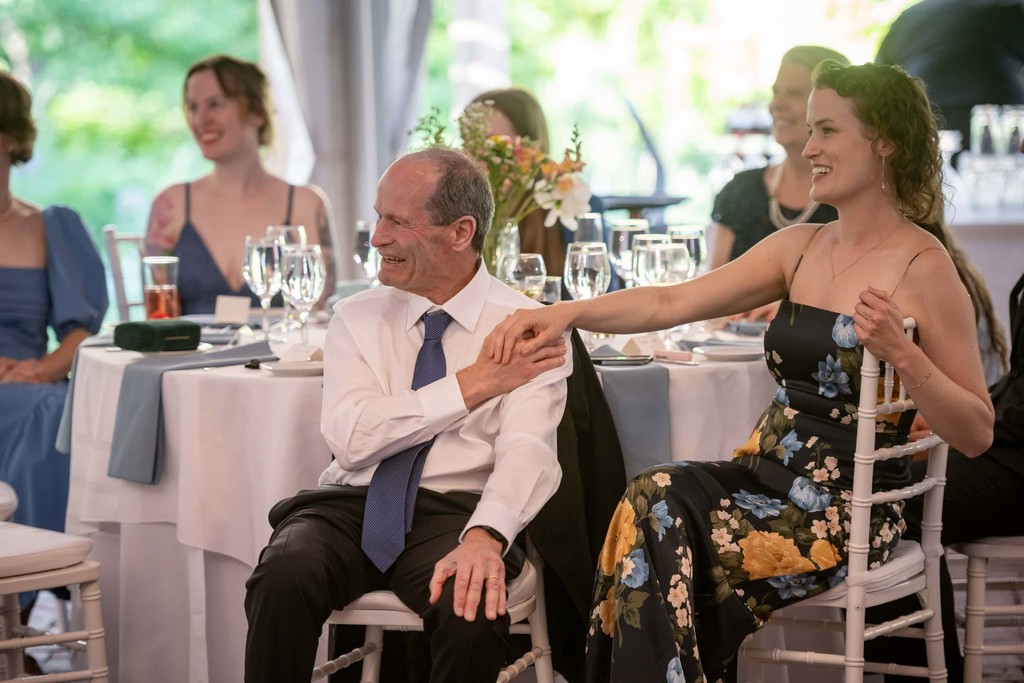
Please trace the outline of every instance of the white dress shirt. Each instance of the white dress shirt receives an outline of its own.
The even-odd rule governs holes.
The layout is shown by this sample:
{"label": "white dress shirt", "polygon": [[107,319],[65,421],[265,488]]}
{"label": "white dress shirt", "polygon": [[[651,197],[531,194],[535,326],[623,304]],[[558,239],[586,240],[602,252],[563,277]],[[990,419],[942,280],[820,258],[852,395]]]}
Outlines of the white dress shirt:
{"label": "white dress shirt", "polygon": [[467,410],[455,373],[477,361],[485,336],[514,309],[540,306],[489,275],[481,264],[473,279],[457,294],[441,306],[453,319],[442,338],[447,368],[446,377],[414,391],[411,387],[415,361],[425,336],[421,315],[437,307],[425,298],[390,287],[370,289],[340,301],[335,307],[325,341],[325,369],[321,431],[336,458],[320,477],[319,484],[368,485],[380,460],[437,435],[426,459],[420,486],[441,493],[457,491],[481,493],[481,499],[465,528],[491,526],[511,542],[557,489],[562,474],[556,457],[556,430],[565,408],[566,378],[572,371],[571,354],[562,366],[544,373],[522,387]]}

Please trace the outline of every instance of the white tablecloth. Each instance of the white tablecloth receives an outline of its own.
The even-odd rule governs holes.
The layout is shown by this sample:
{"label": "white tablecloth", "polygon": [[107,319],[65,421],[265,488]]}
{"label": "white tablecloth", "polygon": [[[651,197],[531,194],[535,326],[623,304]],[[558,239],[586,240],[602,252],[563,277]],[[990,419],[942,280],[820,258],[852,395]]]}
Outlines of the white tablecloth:
{"label": "white tablecloth", "polygon": [[[167,372],[162,382],[167,457],[160,483],[151,487],[106,476],[121,375],[137,353],[83,347],[78,363],[72,429],[72,470],[67,523],[69,532],[93,535],[96,542],[93,556],[102,563],[101,581],[112,681],[160,683],[241,682],[246,626],[243,608],[244,584],[270,534],[266,511],[277,501],[314,484],[332,457],[318,430],[323,377],[274,377],[267,371],[234,367]],[[729,362],[706,361],[700,367],[669,365],[671,459],[723,460],[748,438],[751,428],[776,389],[763,361]]]}
{"label": "white tablecloth", "polygon": [[72,465],[67,522],[69,533],[95,534],[94,558],[101,562],[101,591],[113,680],[182,683],[241,681],[246,625],[243,609],[244,584],[271,532],[266,513],[274,503],[304,488],[312,488],[332,457],[318,430],[323,377],[275,377],[265,370],[249,370],[240,366],[167,372],[162,382],[167,456],[160,483],[151,487],[106,476],[121,376],[125,365],[140,356],[131,352],[110,352],[103,348],[83,348],[78,362],[72,430]]}

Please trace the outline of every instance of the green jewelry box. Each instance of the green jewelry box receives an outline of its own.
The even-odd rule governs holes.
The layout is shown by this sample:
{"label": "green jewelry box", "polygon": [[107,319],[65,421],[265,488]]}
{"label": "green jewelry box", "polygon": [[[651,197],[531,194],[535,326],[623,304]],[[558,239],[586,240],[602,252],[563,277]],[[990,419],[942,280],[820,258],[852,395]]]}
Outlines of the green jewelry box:
{"label": "green jewelry box", "polygon": [[115,327],[113,338],[114,345],[124,349],[145,352],[182,351],[197,349],[200,341],[201,331],[200,325],[192,321],[175,319],[159,319],[143,321],[122,323]]}

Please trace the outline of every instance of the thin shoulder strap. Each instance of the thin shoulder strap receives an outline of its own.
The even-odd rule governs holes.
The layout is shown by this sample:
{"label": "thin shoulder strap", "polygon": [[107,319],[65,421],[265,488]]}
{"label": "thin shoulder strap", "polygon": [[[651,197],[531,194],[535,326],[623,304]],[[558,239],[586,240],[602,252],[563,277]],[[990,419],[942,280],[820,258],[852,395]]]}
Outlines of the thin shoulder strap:
{"label": "thin shoulder strap", "polygon": [[185,183],[184,187],[185,195],[185,221],[186,223],[190,222],[190,189],[191,183]]}
{"label": "thin shoulder strap", "polygon": [[288,190],[288,196],[287,205],[286,216],[284,220],[284,225],[291,225],[292,223],[291,218],[293,206],[293,201],[295,186],[289,183]]}
{"label": "thin shoulder strap", "polygon": [[808,248],[818,235],[820,230],[828,224],[823,224],[818,226],[811,238],[805,245],[803,250],[801,253],[792,275],[789,280],[790,286],[795,279],[796,275]]}
{"label": "thin shoulder strap", "polygon": [[904,271],[896,285],[890,294],[890,297],[894,296],[899,287],[903,282],[908,271],[913,262],[923,253],[932,250],[937,250],[945,252],[945,249],[941,247],[927,247],[914,255],[907,264]]}

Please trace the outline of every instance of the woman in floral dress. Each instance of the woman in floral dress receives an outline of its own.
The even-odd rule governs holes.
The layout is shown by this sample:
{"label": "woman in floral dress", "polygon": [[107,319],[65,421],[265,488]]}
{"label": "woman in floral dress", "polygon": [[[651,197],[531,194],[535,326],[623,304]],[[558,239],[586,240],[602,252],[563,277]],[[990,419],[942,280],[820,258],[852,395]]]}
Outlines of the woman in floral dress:
{"label": "woman in floral dress", "polygon": [[[991,441],[993,414],[983,378],[970,300],[939,237],[942,218],[941,165],[935,123],[922,85],[898,68],[825,62],[816,69],[808,113],[810,136],[803,153],[812,165],[812,199],[837,207],[840,219],[823,225],[794,225],[764,239],[740,258],[700,278],[673,287],[641,288],[515,314],[497,328],[488,342],[492,356],[503,359],[541,344],[571,325],[594,331],[636,333],[726,315],[783,299],[765,338],[766,361],[779,383],[779,392],[731,462],[675,462],[644,471],[631,482],[611,523],[597,570],[586,676],[592,681],[711,681],[730,678],[739,644],[778,608],[805,599],[842,581],[846,575],[857,395],[861,360],[865,348],[892,365],[940,437],[967,455],[981,454]],[[873,508],[870,564],[884,563],[898,542],[903,525],[899,503]],[[876,427],[879,446],[906,440],[912,414],[881,419]],[[896,459],[876,468],[879,487],[894,487],[909,481],[906,461]],[[905,315],[918,320],[917,344],[908,340],[901,329]]]}

